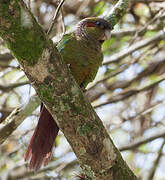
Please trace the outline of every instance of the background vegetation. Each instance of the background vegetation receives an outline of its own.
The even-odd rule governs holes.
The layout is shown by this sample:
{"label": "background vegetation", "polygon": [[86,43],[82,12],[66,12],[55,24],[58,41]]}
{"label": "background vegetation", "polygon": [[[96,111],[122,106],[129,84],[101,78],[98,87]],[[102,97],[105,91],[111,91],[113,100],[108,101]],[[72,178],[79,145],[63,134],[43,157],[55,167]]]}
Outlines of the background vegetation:
{"label": "background vegetation", "polygon": [[[103,44],[104,60],[104,64],[100,69],[94,82],[88,86],[87,94],[88,98],[105,125],[115,144],[121,151],[124,158],[136,175],[145,180],[161,180],[165,179],[165,171],[164,173],[165,159],[164,154],[165,150],[164,146],[165,142],[164,138],[165,134],[165,108],[164,104],[165,96],[165,76],[164,72],[165,66],[165,33],[164,29],[165,25],[165,5],[164,0],[133,0],[127,13],[113,31],[111,39],[107,41]],[[27,170],[23,157],[36,123],[39,112],[39,107],[31,116],[27,117],[19,127],[13,133],[0,147],[0,179],[49,179],[53,178],[61,180],[74,179],[79,170],[79,166],[75,156],[72,151],[64,136],[60,132],[56,144],[56,148],[53,155],[52,161],[49,166],[34,174],[33,172]],[[1,39],[0,41],[0,114],[1,128],[5,126],[8,122],[5,120],[14,109],[27,104],[31,96],[36,94],[16,61],[9,52]],[[57,20],[57,25],[53,32],[53,39],[55,43],[61,38],[64,33],[71,32],[77,22],[83,18],[90,16],[102,16],[108,14],[116,1],[110,0],[99,1],[97,0],[66,0],[61,12]],[[49,27],[55,11],[59,3],[57,0],[26,0],[27,5],[31,10],[42,27],[47,31]]]}

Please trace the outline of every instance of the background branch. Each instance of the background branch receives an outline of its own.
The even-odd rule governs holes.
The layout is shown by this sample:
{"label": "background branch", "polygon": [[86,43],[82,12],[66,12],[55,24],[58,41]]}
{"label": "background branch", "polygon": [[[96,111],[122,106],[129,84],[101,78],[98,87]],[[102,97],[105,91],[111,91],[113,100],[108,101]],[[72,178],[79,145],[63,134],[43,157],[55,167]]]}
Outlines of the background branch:
{"label": "background branch", "polygon": [[153,180],[154,176],[155,173],[159,163],[162,156],[163,148],[165,144],[165,137],[164,139],[161,146],[160,145],[160,149],[159,149],[157,157],[153,165],[148,177],[148,180]]}
{"label": "background branch", "polygon": [[16,109],[6,118],[5,122],[6,122],[0,130],[0,144],[2,144],[13,132],[24,120],[26,118],[31,115],[34,110],[40,105],[40,99],[36,96],[34,96],[30,98],[30,100],[27,105],[24,106]]}
{"label": "background branch", "polygon": [[164,131],[162,132],[147,138],[143,138],[139,140],[136,141],[138,142],[134,142],[128,145],[126,145],[122,147],[119,148],[121,152],[122,151],[131,150],[137,148],[141,145],[148,143],[158,138],[164,138],[165,136],[165,132]]}

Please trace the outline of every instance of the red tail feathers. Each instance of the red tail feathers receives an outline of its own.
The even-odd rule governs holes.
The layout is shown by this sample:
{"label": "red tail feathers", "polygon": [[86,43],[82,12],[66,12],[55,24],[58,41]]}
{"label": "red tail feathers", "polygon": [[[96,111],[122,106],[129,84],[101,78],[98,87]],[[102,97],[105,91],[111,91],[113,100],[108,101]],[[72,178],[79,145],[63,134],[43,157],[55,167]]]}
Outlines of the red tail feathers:
{"label": "red tail feathers", "polygon": [[31,158],[29,168],[31,169],[38,170],[41,166],[43,162],[44,166],[47,165],[51,158],[53,146],[57,135],[59,130],[59,129],[56,123],[51,115],[47,110],[44,105],[41,105],[41,113],[39,119],[39,121],[31,139],[28,149],[25,155],[25,161]]}

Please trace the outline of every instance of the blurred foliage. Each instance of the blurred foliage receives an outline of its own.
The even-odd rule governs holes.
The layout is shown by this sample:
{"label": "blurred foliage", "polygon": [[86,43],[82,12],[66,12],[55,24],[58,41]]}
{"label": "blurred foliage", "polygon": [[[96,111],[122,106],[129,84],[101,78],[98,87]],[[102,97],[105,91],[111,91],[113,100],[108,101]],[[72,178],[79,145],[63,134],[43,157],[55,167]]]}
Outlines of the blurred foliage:
{"label": "blurred foliage", "polygon": [[[107,41],[103,44],[104,60],[104,65],[100,68],[95,81],[88,86],[87,94],[91,103],[102,120],[107,130],[112,137],[116,145],[122,152],[123,157],[134,172],[143,180],[161,180],[165,179],[165,175],[164,168],[165,164],[164,157],[165,150],[164,146],[165,118],[165,107],[164,103],[165,97],[165,35],[164,31],[165,23],[165,4],[164,0],[132,0],[126,15],[123,18],[114,28],[111,39]],[[27,169],[27,165],[24,161],[24,154],[33,130],[37,122],[37,117],[39,113],[39,107],[32,115],[25,120],[0,148],[0,179],[56,179],[60,180],[75,179],[80,169],[75,156],[61,132],[57,138],[56,147],[50,165],[34,173]],[[10,54],[2,40],[0,42],[0,127],[4,127],[6,123],[5,119],[15,108],[27,103],[29,99],[35,92],[33,88],[29,85],[25,76],[16,60]],[[72,31],[76,23],[83,18],[90,16],[105,16],[113,7],[116,1],[112,0],[106,0],[102,1],[94,0],[67,0],[62,8],[53,31],[53,40],[56,42],[61,38],[63,34]],[[54,0],[26,0],[27,5],[35,16],[38,21],[46,32],[51,23],[51,20],[60,1]]]}

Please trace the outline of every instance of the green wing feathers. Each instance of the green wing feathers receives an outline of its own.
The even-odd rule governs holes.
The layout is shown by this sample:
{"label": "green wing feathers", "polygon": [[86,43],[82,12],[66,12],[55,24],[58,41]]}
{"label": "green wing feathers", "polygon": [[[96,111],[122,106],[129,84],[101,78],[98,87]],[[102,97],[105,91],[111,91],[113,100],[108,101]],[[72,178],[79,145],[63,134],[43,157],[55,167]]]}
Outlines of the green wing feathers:
{"label": "green wing feathers", "polygon": [[71,71],[72,75],[73,75],[77,82],[81,87],[85,88],[89,82],[93,81],[95,77],[99,67],[101,65],[103,58],[102,52],[101,51],[101,47],[96,48],[97,46],[91,42],[83,39],[79,39],[77,40],[76,36],[72,33],[70,34],[66,34],[58,44],[57,47],[62,57],[62,58],[69,67]]}

